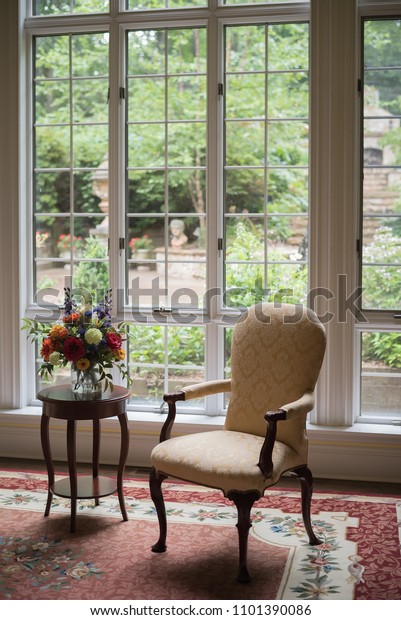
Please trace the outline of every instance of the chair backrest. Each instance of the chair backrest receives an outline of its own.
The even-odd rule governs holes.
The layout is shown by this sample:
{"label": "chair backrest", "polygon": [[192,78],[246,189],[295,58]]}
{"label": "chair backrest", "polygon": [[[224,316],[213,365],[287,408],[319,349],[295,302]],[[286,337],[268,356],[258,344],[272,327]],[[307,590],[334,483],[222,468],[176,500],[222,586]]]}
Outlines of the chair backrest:
{"label": "chair backrest", "polygon": [[[297,400],[307,391],[314,389],[320,370],[324,355],[326,343],[325,330],[314,312],[300,305],[261,303],[248,309],[235,326],[233,337],[231,358],[232,380],[232,390],[225,425],[226,430],[234,430],[264,436],[266,431],[265,413]],[[277,439],[292,446],[296,440],[294,424],[298,430],[305,427],[306,413],[304,419],[291,423],[283,422],[278,424]],[[286,432],[289,436],[287,442]]]}

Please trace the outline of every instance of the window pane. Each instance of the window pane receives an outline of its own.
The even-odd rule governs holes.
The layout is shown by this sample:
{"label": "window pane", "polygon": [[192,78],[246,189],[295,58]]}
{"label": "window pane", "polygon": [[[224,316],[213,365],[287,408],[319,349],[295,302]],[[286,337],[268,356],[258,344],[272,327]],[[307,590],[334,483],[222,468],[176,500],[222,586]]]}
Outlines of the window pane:
{"label": "window pane", "polygon": [[69,212],[70,208],[70,176],[69,172],[36,172],[35,177],[34,210],[38,213],[58,213]]}
{"label": "window pane", "polygon": [[[249,122],[242,122],[234,121],[226,124],[226,164],[230,166],[249,165],[257,166],[263,164],[265,156],[265,134],[266,128],[264,123],[255,121]],[[241,144],[241,150],[237,147]]]}
{"label": "window pane", "polygon": [[198,6],[207,6],[207,0],[127,0],[127,10],[140,10],[172,8],[192,8]]}
{"label": "window pane", "polygon": [[381,417],[386,416],[401,418],[401,334],[394,332],[364,332],[361,336],[361,348],[362,356],[361,365],[362,369],[361,376],[361,416],[367,417],[377,416]]}
{"label": "window pane", "polygon": [[255,260],[264,261],[265,234],[264,225],[264,219],[258,218],[246,218],[242,217],[234,218],[230,217],[226,219],[226,228],[225,232],[226,242],[226,259],[229,261],[244,261]]}
{"label": "window pane", "polygon": [[129,101],[128,102],[129,109],[128,111],[129,117],[132,122],[154,121],[162,121],[165,116],[165,82],[164,78],[152,77],[141,78],[130,78],[128,82]]}
{"label": "window pane", "polygon": [[35,132],[36,153],[35,154],[35,168],[65,168],[70,166],[70,133],[69,128],[62,126],[37,126]]}
{"label": "window pane", "polygon": [[290,73],[281,73],[269,75],[267,84],[269,101],[268,106],[268,114],[270,118],[281,118],[308,117],[308,96],[309,92],[308,75],[306,72],[302,72]]}
{"label": "window pane", "polygon": [[229,213],[253,213],[264,212],[265,198],[265,169],[252,168],[227,169],[225,179],[225,203],[225,211]]}
{"label": "window pane", "polygon": [[44,80],[36,82],[35,95],[35,121],[39,124],[53,124],[68,123],[70,120],[70,111],[69,104],[70,96],[68,80],[60,80],[54,81]]}
{"label": "window pane", "polygon": [[[127,87],[128,161],[127,224],[128,228],[127,275],[129,282],[140,281],[142,289],[151,290],[156,281],[163,292],[157,294],[157,303],[178,308],[185,304],[195,307],[202,307],[206,288],[206,78],[206,32],[204,28],[138,31],[127,33],[128,72]],[[155,305],[151,292],[140,304],[148,308]],[[135,300],[134,290],[127,298]]]}
{"label": "window pane", "polygon": [[160,213],[164,212],[165,204],[165,195],[164,191],[165,185],[165,171],[151,171],[141,170],[139,171],[129,171],[128,176],[128,200],[127,211],[130,213]]}
{"label": "window pane", "polygon": [[128,33],[128,56],[127,60],[128,70],[128,75],[132,75],[165,74],[165,59],[166,33],[162,30],[148,30],[144,31],[133,31]]}
{"label": "window pane", "polygon": [[[170,170],[168,173],[168,200],[170,213],[188,213],[195,212],[201,214],[205,213],[206,187],[206,170],[198,168],[193,168],[189,170]],[[199,224],[202,228],[205,224],[204,218],[200,218]],[[198,240],[198,242],[204,245],[205,241]]]}
{"label": "window pane", "polygon": [[308,124],[303,122],[289,121],[287,122],[273,121],[268,123],[268,163],[271,165],[277,165],[306,166],[308,163]]}
{"label": "window pane", "polygon": [[168,79],[168,94],[169,116],[169,120],[193,120],[206,118],[206,77],[202,76],[182,76],[177,78],[173,77]]}
{"label": "window pane", "polygon": [[[305,302],[307,289],[308,210],[308,161],[309,139],[308,105],[309,87],[308,64],[309,45],[307,24],[276,24],[263,26],[226,27],[225,184],[225,232],[226,288],[231,290],[226,302],[249,305],[263,299],[275,299],[279,294],[285,301]],[[252,217],[257,212],[261,217]]]}
{"label": "window pane", "polygon": [[238,73],[231,75],[227,75],[227,81],[226,114],[227,118],[260,118],[265,116],[265,110],[261,107],[261,103],[264,99],[266,86],[265,74],[242,74]]}
{"label": "window pane", "polygon": [[205,165],[206,149],[206,123],[175,123],[169,125],[168,134],[169,145],[168,148],[169,164],[173,166],[196,166]]}
{"label": "window pane", "polygon": [[363,156],[364,160],[362,222],[362,285],[365,289],[362,299],[363,308],[367,309],[398,310],[400,301],[401,243],[401,158],[400,154],[401,100],[399,96],[401,83],[401,50],[399,43],[400,20],[384,19],[382,20],[365,20],[364,25],[364,51]]}
{"label": "window pane", "polygon": [[[200,327],[176,326],[148,326],[133,323],[130,327],[129,354],[128,358],[131,378],[134,380],[131,389],[131,403],[139,405],[143,404],[160,406],[164,393],[179,390],[186,385],[197,383],[205,379],[204,365],[205,361],[205,339],[204,328]],[[198,401],[191,401],[190,406],[203,406],[203,399]]]}
{"label": "window pane", "polygon": [[108,155],[108,127],[106,124],[90,125],[82,125],[73,126],[74,167],[86,167],[95,168],[99,167]]}
{"label": "window pane", "polygon": [[143,124],[129,125],[128,130],[128,165],[131,167],[148,167],[163,166],[165,161],[165,125],[157,123],[155,124]]}
{"label": "window pane", "polygon": [[[108,77],[109,51],[109,33],[92,33],[90,34],[76,34],[71,37],[71,43],[72,65],[71,69],[73,77]],[[107,91],[104,97],[100,103],[107,101]]]}
{"label": "window pane", "polygon": [[108,80],[104,79],[84,79],[73,82],[73,121],[77,123],[88,122],[100,122],[107,123],[108,119],[108,107],[107,102],[108,84]]}
{"label": "window pane", "polygon": [[228,5],[235,5],[240,4],[244,5],[253,4],[272,4],[280,2],[280,3],[287,2],[300,2],[304,0],[224,0],[223,4]]}
{"label": "window pane", "polygon": [[109,0],[33,0],[33,15],[48,15],[69,14],[104,13],[109,11]]}
{"label": "window pane", "polygon": [[[291,23],[289,24],[278,24],[269,26],[268,33],[268,67],[269,71],[287,71],[308,69],[309,65],[309,25],[306,23]],[[291,53],[288,53],[290,49]]]}
{"label": "window pane", "polygon": [[238,73],[247,71],[252,72],[266,70],[266,32],[264,26],[241,26],[226,29],[226,73],[234,72]]}
{"label": "window pane", "polygon": [[286,169],[276,169],[268,171],[268,211],[271,213],[308,213],[308,170],[291,167]]}
{"label": "window pane", "polygon": [[63,287],[71,285],[104,291],[109,286],[107,248],[108,232],[108,112],[107,97],[108,79],[96,76],[108,73],[107,56],[108,35],[102,32],[90,35],[78,34],[35,38],[34,73],[35,146],[34,153],[34,187],[33,202],[35,214],[34,220],[36,285],[41,287],[50,285],[58,290],[58,302],[63,304]]}

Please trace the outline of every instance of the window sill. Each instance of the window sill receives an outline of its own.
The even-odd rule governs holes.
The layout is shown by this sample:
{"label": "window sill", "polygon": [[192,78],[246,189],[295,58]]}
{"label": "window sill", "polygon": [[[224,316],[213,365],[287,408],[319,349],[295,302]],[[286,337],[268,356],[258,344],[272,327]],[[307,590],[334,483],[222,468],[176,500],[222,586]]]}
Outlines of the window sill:
{"label": "window sill", "polygon": [[[319,435],[351,437],[364,436],[388,436],[401,437],[401,426],[397,425],[387,424],[365,423],[358,422],[351,426],[323,426],[315,424],[307,424],[307,430],[310,438]],[[194,414],[178,413],[176,419],[174,426],[180,428],[191,427],[193,428],[198,427],[203,430],[222,427],[224,424],[225,416],[221,415],[213,416]],[[128,412],[129,423],[141,425],[161,426],[166,417],[165,413],[161,414],[152,412],[141,412],[132,410]],[[22,416],[27,416],[30,418],[40,418],[42,410],[40,406],[27,406],[19,409],[0,409],[0,416],[4,416],[4,420],[9,417],[16,420]]]}

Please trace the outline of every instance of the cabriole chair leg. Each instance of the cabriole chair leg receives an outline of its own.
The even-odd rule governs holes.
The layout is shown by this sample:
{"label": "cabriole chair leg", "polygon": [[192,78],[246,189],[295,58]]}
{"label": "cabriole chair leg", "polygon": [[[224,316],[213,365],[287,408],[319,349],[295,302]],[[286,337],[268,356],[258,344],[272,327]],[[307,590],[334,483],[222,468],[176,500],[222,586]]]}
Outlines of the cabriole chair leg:
{"label": "cabriole chair leg", "polygon": [[239,569],[237,577],[237,581],[241,583],[246,583],[250,582],[251,578],[248,571],[247,564],[247,554],[249,530],[251,526],[250,514],[253,504],[260,498],[260,494],[253,492],[246,493],[232,492],[226,496],[236,505],[238,514],[238,521],[237,526],[239,541]]}
{"label": "cabriole chair leg", "polygon": [[166,475],[158,473],[153,467],[150,474],[150,489],[151,497],[155,505],[159,524],[159,538],[156,544],[152,546],[151,550],[156,553],[161,553],[166,551],[167,522],[166,515],[165,505],[161,487],[162,483],[167,477]]}
{"label": "cabriole chair leg", "polygon": [[290,471],[298,478],[301,487],[302,509],[302,513],[305,529],[309,538],[309,544],[314,546],[322,544],[324,542],[316,537],[312,528],[310,511],[313,488],[313,478],[310,469],[306,466],[302,466]]}

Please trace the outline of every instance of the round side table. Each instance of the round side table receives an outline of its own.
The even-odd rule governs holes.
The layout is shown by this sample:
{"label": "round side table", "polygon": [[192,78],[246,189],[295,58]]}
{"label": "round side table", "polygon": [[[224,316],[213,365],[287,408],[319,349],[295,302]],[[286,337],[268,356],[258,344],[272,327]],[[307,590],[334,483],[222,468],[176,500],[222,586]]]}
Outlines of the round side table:
{"label": "round side table", "polygon": [[[130,391],[120,386],[114,386],[113,392],[107,391],[93,396],[74,393],[69,385],[57,385],[42,390],[36,397],[43,402],[41,422],[41,443],[48,474],[48,495],[44,517],[49,516],[53,494],[62,497],[71,499],[71,524],[70,531],[75,533],[76,507],[78,499],[95,499],[95,504],[99,506],[99,498],[118,492],[119,503],[124,522],[128,520],[123,493],[123,477],[129,449],[129,439],[128,422],[126,410],[126,402]],[[116,479],[99,476],[100,428],[100,419],[118,416],[121,430],[121,445],[118,470]],[[62,419],[67,421],[67,453],[69,476],[55,482],[54,469],[49,436],[49,424],[50,418]],[[93,445],[92,476],[77,476],[76,457],[76,422],[83,420],[93,420]]]}

